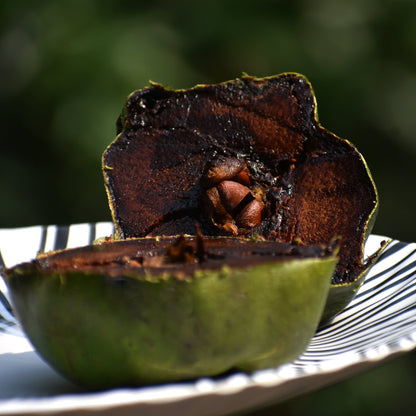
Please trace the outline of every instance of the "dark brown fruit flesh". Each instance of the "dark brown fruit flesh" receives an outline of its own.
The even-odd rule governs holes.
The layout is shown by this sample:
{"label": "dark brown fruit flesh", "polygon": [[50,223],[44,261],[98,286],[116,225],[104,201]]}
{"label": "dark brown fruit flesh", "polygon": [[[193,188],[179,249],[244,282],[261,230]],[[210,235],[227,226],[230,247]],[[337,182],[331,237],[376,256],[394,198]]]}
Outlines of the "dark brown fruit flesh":
{"label": "dark brown fruit flesh", "polygon": [[31,263],[24,263],[23,267],[32,268],[35,263],[38,271],[44,274],[78,272],[89,274],[95,273],[115,277],[130,275],[151,280],[152,276],[162,280],[164,275],[181,280],[187,280],[193,278],[195,274],[204,271],[220,271],[226,266],[229,270],[251,267],[279,262],[307,259],[318,259],[335,257],[338,250],[336,242],[328,246],[303,246],[277,242],[271,242],[229,237],[203,237],[199,233],[195,236],[183,236],[135,238],[115,241],[111,240],[98,243],[93,246],[89,246],[41,254]]}
{"label": "dark brown fruit flesh", "polygon": [[[132,93],[118,122],[118,137],[106,150],[103,156],[104,175],[118,238],[157,235],[196,234],[196,223],[204,235],[231,235],[248,236],[256,233],[271,241],[298,242],[305,245],[327,244],[335,238],[341,237],[339,261],[333,280],[335,284],[355,281],[363,271],[363,246],[378,204],[376,190],[364,160],[355,147],[321,127],[316,117],[316,102],[310,85],[305,78],[296,74],[284,74],[279,76],[261,79],[246,77],[216,85],[202,85],[189,90],[171,91],[157,85]],[[249,193],[234,213],[225,208],[224,199],[217,191],[224,180],[247,187]]]}

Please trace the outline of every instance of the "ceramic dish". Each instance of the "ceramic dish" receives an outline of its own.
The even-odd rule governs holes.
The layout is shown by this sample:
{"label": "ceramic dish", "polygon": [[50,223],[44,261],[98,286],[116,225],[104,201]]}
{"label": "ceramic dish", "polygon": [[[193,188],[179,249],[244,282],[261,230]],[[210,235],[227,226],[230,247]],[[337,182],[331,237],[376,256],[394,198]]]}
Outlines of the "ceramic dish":
{"label": "ceramic dish", "polygon": [[[409,351],[416,347],[416,244],[392,240],[380,258],[372,267],[363,285],[350,305],[329,324],[319,329],[305,352],[293,362],[279,367],[262,370],[251,374],[238,373],[216,378],[203,378],[189,382],[137,388],[119,389],[92,393],[84,391],[65,380],[40,359],[28,341],[12,313],[5,284],[0,277],[0,415],[74,415],[89,414],[92,410],[96,416],[116,414],[129,415],[189,415],[212,416],[228,414],[268,403],[274,403],[349,377],[395,355]],[[46,226],[0,230],[1,263],[9,267],[20,262],[32,259],[39,250],[48,250],[87,245],[99,237],[111,235],[113,231],[111,223],[77,224],[68,227]],[[371,235],[366,245],[365,255],[373,254],[386,237]]]}

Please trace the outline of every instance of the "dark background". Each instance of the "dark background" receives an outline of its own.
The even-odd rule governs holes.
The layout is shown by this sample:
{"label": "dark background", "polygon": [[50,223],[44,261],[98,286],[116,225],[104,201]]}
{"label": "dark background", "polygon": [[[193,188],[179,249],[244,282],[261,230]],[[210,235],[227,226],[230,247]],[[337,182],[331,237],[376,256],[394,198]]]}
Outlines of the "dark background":
{"label": "dark background", "polygon": [[[413,219],[416,203],[416,2],[412,0],[383,0],[199,1],[36,0],[1,0],[0,5],[0,191],[0,228],[45,224],[63,224],[111,220],[101,173],[101,153],[115,137],[115,122],[128,94],[147,85],[149,80],[174,88],[187,88],[199,83],[216,83],[237,77],[243,72],[257,76],[266,76],[286,72],[301,72],[311,81],[317,97],[320,120],[324,127],[353,142],[365,157],[378,187],[381,201],[379,215],[373,232],[407,241],[416,241],[416,223]],[[267,414],[299,415],[303,414],[380,415],[412,414],[416,410],[415,353],[410,353],[363,375],[267,410]]]}

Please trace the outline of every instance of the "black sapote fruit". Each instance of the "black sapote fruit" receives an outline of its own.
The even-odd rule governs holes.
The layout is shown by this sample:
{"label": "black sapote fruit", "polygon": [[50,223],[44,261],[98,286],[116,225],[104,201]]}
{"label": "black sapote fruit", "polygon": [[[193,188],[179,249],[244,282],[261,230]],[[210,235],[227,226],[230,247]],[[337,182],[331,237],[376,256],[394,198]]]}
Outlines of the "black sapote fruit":
{"label": "black sapote fruit", "polygon": [[231,369],[250,371],[287,362],[297,357],[306,347],[320,320],[336,261],[336,247],[301,246],[228,237],[208,238],[210,237],[154,237],[105,242],[96,245],[44,254],[34,261],[6,270],[5,275],[14,305],[24,328],[39,353],[56,369],[71,380],[93,389],[165,382],[220,374]]}
{"label": "black sapote fruit", "polygon": [[201,85],[188,90],[169,90],[155,84],[131,95],[117,123],[117,138],[103,153],[104,178],[116,232],[114,237],[87,247],[42,254],[37,259],[5,270],[4,274],[16,312],[30,340],[45,360],[67,377],[91,389],[172,381],[219,374],[232,369],[250,371],[291,361],[303,351],[320,323],[341,310],[354,294],[371,262],[363,260],[363,246],[372,226],[377,206],[377,193],[364,159],[353,145],[322,128],[317,120],[315,98],[308,80],[295,73],[266,78],[245,77],[216,85]]}
{"label": "black sapote fruit", "polygon": [[363,157],[351,143],[338,137],[321,126],[317,119],[316,101],[310,84],[302,75],[289,73],[267,78],[256,78],[248,76],[216,85],[199,85],[189,90],[169,90],[157,84],[131,94],[117,123],[118,138],[104,151],[103,160],[105,182],[118,238],[184,234],[195,234],[198,225],[204,235],[213,236],[230,235],[246,237],[257,234],[269,241],[296,242],[303,245],[328,244],[335,238],[340,238],[339,261],[332,279],[333,284],[323,319],[328,319],[348,303],[361,283],[369,264],[363,257],[364,243],[371,230],[378,204],[376,188]]}

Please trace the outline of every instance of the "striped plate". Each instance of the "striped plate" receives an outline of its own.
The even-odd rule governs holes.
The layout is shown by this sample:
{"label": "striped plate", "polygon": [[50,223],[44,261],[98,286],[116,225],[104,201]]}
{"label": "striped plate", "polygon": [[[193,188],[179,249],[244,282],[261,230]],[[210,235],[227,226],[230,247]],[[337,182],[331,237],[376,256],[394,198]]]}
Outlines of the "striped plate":
{"label": "striped plate", "polygon": [[[266,369],[250,374],[238,373],[218,378],[205,378],[190,382],[131,389],[117,389],[109,392],[81,393],[78,388],[62,378],[41,361],[26,338],[13,314],[4,282],[0,277],[0,415],[25,414],[81,414],[93,410],[100,415],[121,411],[126,414],[152,415],[156,414],[183,415],[194,415],[197,408],[199,415],[217,415],[234,412],[271,402],[275,402],[340,380],[373,366],[388,357],[411,350],[416,347],[416,243],[409,244],[393,240],[370,271],[363,285],[350,305],[329,324],[319,329],[305,352],[292,363],[275,368]],[[37,252],[86,245],[103,236],[111,235],[113,231],[112,223],[97,223],[66,226],[42,226],[14,229],[0,229],[0,265],[9,267],[35,257]],[[386,237],[371,235],[366,245],[366,256],[374,253]]]}

